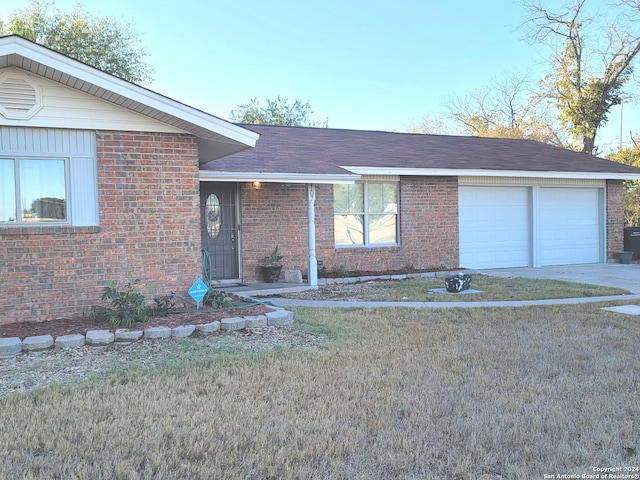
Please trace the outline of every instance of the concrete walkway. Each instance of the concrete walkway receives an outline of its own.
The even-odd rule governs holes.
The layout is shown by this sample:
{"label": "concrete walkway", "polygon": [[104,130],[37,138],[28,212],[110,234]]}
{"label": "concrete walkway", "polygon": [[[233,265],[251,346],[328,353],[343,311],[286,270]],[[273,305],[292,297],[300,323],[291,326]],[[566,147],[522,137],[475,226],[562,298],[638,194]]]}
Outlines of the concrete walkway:
{"label": "concrete walkway", "polygon": [[552,279],[622,288],[636,294],[640,294],[640,264],[635,263],[629,264],[608,263],[604,264],[593,264],[550,266],[531,268],[525,267],[519,268],[479,270],[478,273],[502,277],[518,277]]}
{"label": "concrete walkway", "polygon": [[480,270],[477,273],[502,277],[517,277],[564,280],[568,281],[623,288],[633,293],[629,295],[538,300],[510,301],[476,302],[376,302],[350,301],[319,301],[276,298],[269,299],[269,303],[283,307],[298,306],[354,308],[406,307],[413,308],[465,308],[488,307],[514,307],[540,305],[582,304],[587,303],[611,301],[631,301],[640,300],[640,265],[636,264],[625,265],[616,263],[601,264],[575,265],[532,268],[525,267],[520,268]]}
{"label": "concrete walkway", "polygon": [[640,300],[640,294],[629,295],[573,298],[561,299],[531,300],[516,301],[456,302],[393,302],[339,301],[324,301],[304,300],[277,298],[271,298],[267,302],[279,307],[305,306],[314,307],[337,308],[375,308],[396,307],[419,308],[466,308],[489,307],[519,307],[539,305],[579,304],[610,301],[631,301]]}

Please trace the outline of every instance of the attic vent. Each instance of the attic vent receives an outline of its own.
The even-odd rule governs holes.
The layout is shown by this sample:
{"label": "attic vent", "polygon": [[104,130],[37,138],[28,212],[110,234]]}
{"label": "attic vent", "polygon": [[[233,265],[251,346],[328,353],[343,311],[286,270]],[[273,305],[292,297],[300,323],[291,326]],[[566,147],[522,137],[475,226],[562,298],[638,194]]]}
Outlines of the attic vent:
{"label": "attic vent", "polygon": [[13,119],[22,120],[31,118],[41,107],[41,96],[39,87],[26,78],[18,75],[0,75],[0,114],[8,119]]}

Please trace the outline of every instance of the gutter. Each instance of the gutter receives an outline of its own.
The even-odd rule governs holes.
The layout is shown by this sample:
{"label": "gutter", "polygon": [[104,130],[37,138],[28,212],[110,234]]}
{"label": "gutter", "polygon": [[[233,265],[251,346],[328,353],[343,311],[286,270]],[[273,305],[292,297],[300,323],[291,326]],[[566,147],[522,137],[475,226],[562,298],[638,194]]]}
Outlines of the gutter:
{"label": "gutter", "polygon": [[200,170],[199,177],[201,181],[236,182],[249,182],[258,181],[268,183],[288,183],[311,184],[350,184],[360,179],[362,175],[356,174],[307,174],[285,173],[247,172],[234,172],[216,171]]}
{"label": "gutter", "polygon": [[481,176],[523,178],[548,178],[604,180],[608,179],[619,180],[640,180],[640,174],[626,173],[596,172],[570,172],[548,171],[523,171],[472,169],[421,168],[372,167],[348,166],[340,166],[344,169],[358,175],[387,175],[410,176],[452,176],[459,177],[463,176],[476,177]]}

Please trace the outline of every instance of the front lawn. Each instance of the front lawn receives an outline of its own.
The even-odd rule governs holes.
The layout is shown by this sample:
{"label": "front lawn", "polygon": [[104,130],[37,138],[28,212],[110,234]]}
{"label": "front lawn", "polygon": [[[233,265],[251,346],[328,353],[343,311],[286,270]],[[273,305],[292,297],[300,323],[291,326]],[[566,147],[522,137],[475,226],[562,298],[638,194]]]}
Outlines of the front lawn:
{"label": "front lawn", "polygon": [[202,349],[165,367],[133,371],[121,370],[108,379],[90,382],[78,387],[56,387],[0,397],[0,478],[226,478],[230,479],[345,478],[529,479],[558,474],[593,474],[593,467],[637,467],[640,463],[640,388],[638,384],[640,328],[638,318],[602,311],[599,304],[521,308],[435,309],[294,309],[297,326],[333,338],[321,349],[301,350],[282,348],[271,352],[215,355]]}
{"label": "front lawn", "polygon": [[433,293],[430,289],[443,289],[445,285],[444,278],[419,278],[400,280],[367,281],[367,282],[322,285],[316,290],[283,294],[288,298],[328,300],[379,301],[398,302],[402,301],[425,302],[470,302],[528,300],[593,297],[629,294],[628,290],[618,288],[556,280],[543,279],[507,278],[496,277],[478,274],[472,276],[471,289],[480,291],[476,293]]}

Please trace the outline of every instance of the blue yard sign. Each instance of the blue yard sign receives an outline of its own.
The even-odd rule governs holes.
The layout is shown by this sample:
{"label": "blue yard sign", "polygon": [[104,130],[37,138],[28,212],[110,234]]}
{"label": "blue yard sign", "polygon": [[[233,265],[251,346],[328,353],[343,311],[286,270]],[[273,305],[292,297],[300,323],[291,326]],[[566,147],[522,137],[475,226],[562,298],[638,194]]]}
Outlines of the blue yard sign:
{"label": "blue yard sign", "polygon": [[189,295],[197,302],[198,306],[202,300],[209,290],[209,288],[199,277],[191,287],[188,291]]}

